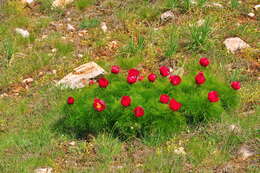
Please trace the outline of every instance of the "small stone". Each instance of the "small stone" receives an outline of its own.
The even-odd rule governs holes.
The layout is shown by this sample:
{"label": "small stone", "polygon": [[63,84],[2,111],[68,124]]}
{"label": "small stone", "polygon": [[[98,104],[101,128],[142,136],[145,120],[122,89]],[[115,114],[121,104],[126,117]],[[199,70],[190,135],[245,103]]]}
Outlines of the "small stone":
{"label": "small stone", "polygon": [[58,8],[62,8],[67,7],[65,6],[73,2],[75,0],[54,0],[52,4],[52,6]]}
{"label": "small stone", "polygon": [[67,24],[67,30],[70,31],[74,31],[75,29],[71,24]]}
{"label": "small stone", "polygon": [[256,5],[255,5],[254,9],[257,10],[260,8],[260,4]]}
{"label": "small stone", "polygon": [[6,93],[4,93],[0,95],[0,98],[7,97],[9,95]]}
{"label": "small stone", "polygon": [[174,15],[172,11],[167,11],[163,13],[163,15],[162,13],[160,17],[162,21],[164,21],[174,18]]}
{"label": "small stone", "polygon": [[17,28],[15,29],[16,33],[20,34],[21,36],[25,38],[29,37],[29,35],[30,35],[28,31],[20,28]]}
{"label": "small stone", "polygon": [[22,3],[27,4],[25,3],[30,4],[34,2],[34,0],[22,0]]}
{"label": "small stone", "polygon": [[69,141],[69,145],[74,146],[76,145],[76,142],[74,141],[70,142]]}
{"label": "small stone", "polygon": [[223,5],[222,4],[213,2],[212,5],[213,6],[221,8],[223,8]]}
{"label": "small stone", "polygon": [[57,73],[57,70],[52,70],[52,73],[55,74]]}
{"label": "small stone", "polygon": [[206,5],[208,6],[206,7],[214,7],[223,8],[223,5],[219,3],[214,2]]}
{"label": "small stone", "polygon": [[254,155],[254,152],[250,151],[249,147],[244,145],[239,149],[238,153],[241,159],[244,160],[245,160]]}
{"label": "small stone", "polygon": [[190,0],[190,3],[192,4],[196,4],[198,3],[194,0]]}
{"label": "small stone", "polygon": [[178,147],[180,148],[175,149],[174,152],[179,155],[181,154],[184,155],[187,153],[185,152],[183,147]]}
{"label": "small stone", "polygon": [[232,38],[227,38],[224,42],[224,43],[226,47],[230,52],[234,54],[237,51],[243,49],[251,47],[248,44],[238,37],[230,37]]}
{"label": "small stone", "polygon": [[26,79],[25,79],[21,82],[27,84],[30,83],[31,83],[35,80],[32,78],[28,78]]}
{"label": "small stone", "polygon": [[58,49],[54,48],[50,51],[53,53],[57,52],[57,50]]}
{"label": "small stone", "polygon": [[105,22],[101,22],[101,28],[103,32],[107,32],[107,26]]}
{"label": "small stone", "polygon": [[202,26],[205,22],[205,20],[203,19],[199,19],[201,20],[197,21],[197,25],[200,26]]}
{"label": "small stone", "polygon": [[255,14],[251,12],[252,13],[250,13],[247,15],[252,18],[256,15]]}
{"label": "small stone", "polygon": [[40,71],[42,72],[38,72],[40,73],[38,74],[40,77],[44,75],[44,72]]}
{"label": "small stone", "polygon": [[83,58],[83,55],[82,54],[78,54],[79,59],[80,58]]}
{"label": "small stone", "polygon": [[69,74],[59,81],[58,84],[73,89],[78,88],[82,88],[86,86],[89,83],[85,81],[89,81],[91,79],[96,78],[99,76],[104,74],[105,72],[106,71],[94,62],[90,62],[85,64],[84,64],[74,69],[74,72],[69,73]]}
{"label": "small stone", "polygon": [[34,170],[34,173],[52,173],[53,169],[54,168],[47,167],[45,168],[38,168]]}

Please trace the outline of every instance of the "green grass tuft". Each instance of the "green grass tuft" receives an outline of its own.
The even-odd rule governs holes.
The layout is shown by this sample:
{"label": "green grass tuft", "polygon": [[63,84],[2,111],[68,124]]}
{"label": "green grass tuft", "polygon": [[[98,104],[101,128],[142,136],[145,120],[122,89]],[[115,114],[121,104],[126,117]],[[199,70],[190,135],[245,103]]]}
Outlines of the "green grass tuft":
{"label": "green grass tuft", "polygon": [[99,20],[94,18],[95,19],[85,19],[81,22],[79,27],[81,28],[79,29],[85,29],[94,28],[100,25],[100,21]]}

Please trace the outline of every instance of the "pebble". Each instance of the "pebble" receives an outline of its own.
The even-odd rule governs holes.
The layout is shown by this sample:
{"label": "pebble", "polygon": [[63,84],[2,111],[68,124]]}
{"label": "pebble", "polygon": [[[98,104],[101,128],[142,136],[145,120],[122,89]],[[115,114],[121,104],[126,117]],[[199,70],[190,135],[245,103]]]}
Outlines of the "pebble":
{"label": "pebble", "polygon": [[241,159],[244,160],[245,160],[254,155],[254,152],[250,151],[249,147],[245,145],[244,145],[239,149],[238,153]]}
{"label": "pebble", "polygon": [[231,37],[229,38],[228,38],[223,42],[228,50],[232,53],[234,54],[237,51],[243,49],[251,47],[244,41],[238,37]]}
{"label": "pebble", "polygon": [[255,14],[251,12],[251,13],[248,14],[248,16],[253,18],[255,15]]}
{"label": "pebble", "polygon": [[29,37],[29,35],[30,35],[28,31],[20,28],[17,28],[15,29],[16,33],[20,34],[21,36],[25,38]]}
{"label": "pebble", "polygon": [[103,32],[107,32],[107,28],[108,30],[106,23],[105,22],[101,22],[101,28]]}
{"label": "pebble", "polygon": [[67,30],[70,31],[74,31],[75,29],[73,25],[69,24],[67,24]]}
{"label": "pebble", "polygon": [[162,21],[164,21],[174,18],[174,16],[173,12],[169,10],[170,11],[167,11],[162,14],[161,15],[160,17]]}
{"label": "pebble", "polygon": [[257,10],[260,8],[260,4],[256,5],[255,5],[254,9]]}
{"label": "pebble", "polygon": [[25,79],[21,82],[23,83],[27,83],[25,84],[31,83],[35,80],[32,78],[26,78],[28,79]]}
{"label": "pebble", "polygon": [[34,170],[34,173],[52,173],[53,169],[54,168],[47,167],[45,168],[38,168]]}

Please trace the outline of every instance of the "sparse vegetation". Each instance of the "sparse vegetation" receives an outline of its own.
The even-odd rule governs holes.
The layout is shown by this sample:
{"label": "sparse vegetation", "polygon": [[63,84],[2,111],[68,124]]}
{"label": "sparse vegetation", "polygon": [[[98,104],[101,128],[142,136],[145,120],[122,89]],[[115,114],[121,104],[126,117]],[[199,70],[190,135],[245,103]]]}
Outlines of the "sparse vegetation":
{"label": "sparse vegetation", "polygon": [[81,22],[79,27],[82,29],[85,29],[94,28],[100,25],[100,21],[99,20],[94,18],[95,19],[85,19]]}

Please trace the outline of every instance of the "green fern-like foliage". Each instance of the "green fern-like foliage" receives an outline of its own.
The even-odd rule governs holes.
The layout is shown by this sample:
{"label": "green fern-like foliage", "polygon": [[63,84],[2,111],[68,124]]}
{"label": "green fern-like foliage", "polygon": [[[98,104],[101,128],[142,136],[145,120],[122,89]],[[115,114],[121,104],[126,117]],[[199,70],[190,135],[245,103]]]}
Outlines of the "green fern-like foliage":
{"label": "green fern-like foliage", "polygon": [[[75,100],[74,104],[66,104],[64,107],[64,112],[66,115],[64,122],[66,128],[78,134],[85,133],[97,133],[105,131],[111,132],[115,135],[123,139],[127,139],[133,137],[145,138],[154,140],[161,139],[166,139],[187,127],[190,124],[195,125],[203,122],[207,122],[213,120],[219,120],[223,112],[233,110],[238,104],[239,99],[236,93],[224,79],[217,77],[217,75],[211,74],[210,69],[202,67],[196,67],[189,70],[188,73],[182,77],[182,82],[177,86],[173,86],[169,81],[168,77],[161,77],[158,73],[156,81],[152,83],[146,78],[133,84],[127,84],[126,75],[122,73],[118,74],[110,74],[106,76],[110,83],[106,88],[100,88],[97,84],[81,89],[73,91],[72,95]],[[172,111],[167,104],[162,104],[159,100],[161,94],[166,94],[173,98],[182,104],[181,110],[176,111]],[[95,98],[103,99],[106,104],[106,109],[100,113],[93,108],[93,102]],[[194,78],[197,72],[203,70],[207,81],[202,85],[197,85]],[[212,103],[208,99],[208,92],[215,91],[219,92],[220,101]],[[131,96],[132,102],[129,107],[123,107],[120,102],[122,96]],[[135,117],[133,111],[136,106],[143,106],[145,113],[143,117]]]}

